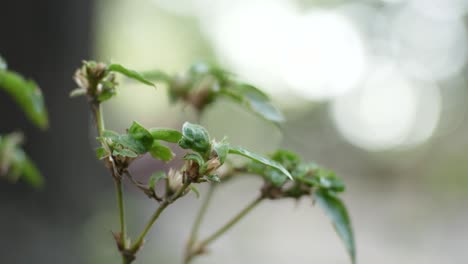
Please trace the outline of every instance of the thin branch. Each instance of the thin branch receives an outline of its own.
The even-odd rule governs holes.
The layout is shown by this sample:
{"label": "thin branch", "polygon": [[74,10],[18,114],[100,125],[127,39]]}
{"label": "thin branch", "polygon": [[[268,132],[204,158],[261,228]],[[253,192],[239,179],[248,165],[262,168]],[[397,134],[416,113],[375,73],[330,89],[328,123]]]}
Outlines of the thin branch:
{"label": "thin branch", "polygon": [[214,192],[215,186],[215,184],[211,183],[210,182],[209,187],[208,192],[207,192],[202,204],[197,214],[196,219],[192,227],[190,235],[187,241],[187,243],[184,256],[185,261],[186,261],[191,258],[190,257],[193,246],[197,239],[199,230],[200,227],[209,205]]}
{"label": "thin branch", "polygon": [[[124,205],[123,198],[123,188],[120,175],[119,176],[118,171],[112,158],[110,158],[112,164],[111,173],[114,179],[118,207],[119,211],[120,233],[120,243],[125,251],[127,247],[127,233],[126,226]],[[98,135],[101,137],[105,129],[104,117],[102,111],[102,107],[100,103],[91,102],[91,106],[97,130],[98,130]],[[122,253],[122,263],[126,264],[130,262],[128,258]]]}
{"label": "thin branch", "polygon": [[198,255],[204,253],[207,246],[208,245],[213,242],[229,230],[244,217],[262,201],[264,200],[264,196],[260,194],[260,196],[247,205],[247,206],[224,225],[220,228],[214,233],[205,239],[198,243],[196,247],[192,249],[184,261],[184,264],[190,263],[193,258]]}

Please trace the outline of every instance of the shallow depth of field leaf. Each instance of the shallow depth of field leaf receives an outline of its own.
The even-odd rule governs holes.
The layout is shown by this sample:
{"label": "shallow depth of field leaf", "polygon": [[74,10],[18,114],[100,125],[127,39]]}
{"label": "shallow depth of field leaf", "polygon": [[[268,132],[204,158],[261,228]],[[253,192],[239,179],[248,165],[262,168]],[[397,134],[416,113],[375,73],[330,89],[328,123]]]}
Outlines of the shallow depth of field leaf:
{"label": "shallow depth of field leaf", "polygon": [[154,128],[149,130],[154,140],[161,140],[173,143],[177,143],[182,138],[182,134],[178,131],[170,129],[160,128]]}
{"label": "shallow depth of field leaf", "polygon": [[132,136],[134,139],[138,141],[148,149],[152,147],[153,141],[153,137],[151,133],[145,128],[140,124],[138,122],[134,121],[130,128],[128,130],[128,134]]}
{"label": "shallow depth of field leaf", "polygon": [[333,193],[326,190],[319,190],[315,192],[314,197],[317,202],[323,209],[328,216],[331,220],[335,230],[345,245],[349,254],[353,264],[356,263],[355,245],[353,233],[349,216],[345,206],[341,200]]}
{"label": "shallow depth of field leaf", "polygon": [[165,161],[169,161],[173,159],[174,155],[174,154],[170,148],[166,146],[162,145],[157,141],[155,140],[150,150],[149,151],[152,157],[156,159],[159,159]]}
{"label": "shallow depth of field leaf", "polygon": [[164,72],[160,71],[146,71],[148,72],[143,72],[141,75],[147,80],[156,81],[160,81],[168,83],[171,81],[171,76],[170,76]]}
{"label": "shallow depth of field leaf", "polygon": [[281,171],[282,173],[292,180],[293,179],[291,175],[283,166],[276,162],[258,154],[249,151],[243,148],[236,146],[230,146],[229,151],[229,153],[234,154],[240,155],[248,158],[254,161]]}
{"label": "shallow depth of field leaf", "polygon": [[217,143],[213,144],[213,148],[217,155],[222,165],[224,163],[226,159],[229,152],[229,148],[230,148],[229,144],[224,140],[220,142],[215,142]]}
{"label": "shallow depth of field leaf", "polygon": [[7,174],[2,176],[4,176],[12,180],[15,180],[19,178],[26,182],[32,186],[38,188],[42,187],[44,183],[43,178],[37,168],[34,164],[20,147],[19,145],[21,142],[21,135],[15,133],[0,137],[0,177],[2,172]]}
{"label": "shallow depth of field leaf", "polygon": [[43,98],[42,93],[38,86],[34,81],[25,79],[20,75],[14,72],[0,69],[0,89],[2,89],[13,98],[22,109],[26,115],[34,124],[43,129],[47,128],[48,124],[48,117]]}
{"label": "shallow depth of field leaf", "polygon": [[107,68],[108,70],[113,72],[117,72],[124,75],[129,78],[136,80],[144,84],[151,86],[155,86],[152,82],[148,80],[141,74],[136,71],[129,69],[119,64],[109,64]]}
{"label": "shallow depth of field leaf", "polygon": [[246,84],[242,84],[238,85],[235,85],[221,90],[221,94],[222,94],[232,99],[236,102],[247,107],[251,111],[263,118],[269,121],[277,123],[284,121],[284,118],[280,111],[278,110],[272,105],[268,96],[254,86]]}

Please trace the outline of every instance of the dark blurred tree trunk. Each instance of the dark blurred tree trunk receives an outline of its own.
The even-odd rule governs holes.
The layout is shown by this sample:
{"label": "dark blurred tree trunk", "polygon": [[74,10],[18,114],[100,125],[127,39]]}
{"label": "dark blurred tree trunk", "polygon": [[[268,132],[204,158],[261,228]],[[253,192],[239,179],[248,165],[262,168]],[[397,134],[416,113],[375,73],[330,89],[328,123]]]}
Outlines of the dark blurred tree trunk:
{"label": "dark blurred tree trunk", "polygon": [[94,159],[88,133],[89,115],[84,100],[68,100],[68,93],[74,86],[71,77],[75,68],[80,64],[81,60],[90,57],[92,41],[92,0],[20,0],[12,1],[2,0],[0,6],[0,52],[8,62],[10,68],[36,80],[43,89],[50,116],[50,129],[45,132],[39,131],[26,120],[23,114],[5,94],[0,92],[0,133],[21,130],[26,133],[27,140],[26,149],[41,170],[46,179],[46,187],[44,191],[38,192],[23,184],[10,184],[0,180],[0,263],[84,263],[82,249],[78,244],[82,236],[79,231],[93,205],[92,200],[108,179],[95,178],[95,171],[100,169]]}

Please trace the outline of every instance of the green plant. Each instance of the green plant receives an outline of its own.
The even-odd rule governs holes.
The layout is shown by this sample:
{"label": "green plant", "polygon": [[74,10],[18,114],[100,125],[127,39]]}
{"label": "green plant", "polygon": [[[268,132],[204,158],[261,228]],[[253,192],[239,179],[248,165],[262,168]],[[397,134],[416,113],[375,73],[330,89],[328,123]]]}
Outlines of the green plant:
{"label": "green plant", "polygon": [[[196,186],[200,184],[206,184],[210,186],[193,226],[187,245],[183,261],[187,264],[195,257],[205,253],[208,246],[228,230],[264,200],[299,199],[305,196],[312,197],[328,214],[338,234],[345,244],[353,263],[355,262],[355,251],[353,235],[349,217],[345,207],[338,194],[345,189],[344,184],[333,172],[320,167],[315,164],[303,162],[299,156],[289,151],[279,150],[267,157],[257,154],[238,146],[231,145],[226,138],[220,140],[212,139],[206,129],[199,125],[186,122],[180,131],[166,128],[146,128],[137,122],[133,122],[125,134],[119,134],[105,128],[101,104],[117,94],[117,84],[115,74],[118,73],[147,85],[154,86],[153,81],[163,82],[168,86],[170,96],[173,102],[180,101],[192,106],[199,115],[220,96],[231,99],[266,120],[278,123],[284,118],[272,105],[267,95],[252,85],[241,82],[233,75],[217,67],[201,63],[194,64],[187,72],[172,76],[160,71],[155,71],[141,74],[117,64],[107,64],[90,61],[85,61],[75,74],[74,78],[79,88],[72,91],[71,96],[85,95],[95,119],[100,145],[97,149],[97,156],[109,170],[115,183],[119,211],[120,229],[114,235],[123,263],[130,263],[134,261],[145,240],[146,235],[163,211],[177,200],[191,192],[199,196]],[[205,239],[199,239],[198,231],[215,189],[228,180],[242,174],[254,175],[262,178],[264,183],[260,190],[258,197],[213,234]],[[150,198],[158,202],[159,206],[135,240],[131,241],[127,232],[122,183],[124,177]],[[168,161],[174,158],[174,153],[164,142],[175,143],[181,148],[188,151],[181,157],[185,162],[181,168],[171,169],[167,172],[155,172],[147,184],[135,181],[128,168],[134,160],[148,153],[155,159]],[[248,159],[243,165],[237,166],[230,162],[230,155],[239,155]],[[166,188],[163,194],[158,193],[154,186],[159,182],[164,182]]]}
{"label": "green plant", "polygon": [[[4,59],[0,56],[0,90],[4,91],[14,99],[16,103],[20,106],[28,118],[32,122],[41,129],[46,129],[48,125],[48,116],[44,104],[42,93],[35,81],[27,80],[17,73],[7,69],[7,64]],[[21,144],[23,141],[23,135],[19,131],[4,135],[0,135],[0,175],[12,181],[16,181],[20,178],[35,187],[41,187],[43,184],[43,179],[38,169],[21,148]]]}

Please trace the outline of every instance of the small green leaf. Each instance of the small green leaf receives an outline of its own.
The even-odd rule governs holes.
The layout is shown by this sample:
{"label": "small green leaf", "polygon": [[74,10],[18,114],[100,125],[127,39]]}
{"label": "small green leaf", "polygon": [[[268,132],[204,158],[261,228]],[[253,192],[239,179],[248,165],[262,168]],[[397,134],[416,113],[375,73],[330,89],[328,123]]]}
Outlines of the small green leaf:
{"label": "small green leaf", "polygon": [[39,171],[35,165],[27,156],[23,151],[20,151],[16,154],[22,156],[21,158],[16,157],[21,160],[20,163],[21,163],[22,171],[22,179],[27,183],[36,188],[42,188],[44,185],[44,181]]}
{"label": "small green leaf", "polygon": [[271,155],[271,158],[281,164],[290,171],[293,171],[301,162],[301,158],[297,154],[290,151],[284,150],[280,149],[282,150],[277,150],[276,152]]}
{"label": "small green leaf", "polygon": [[211,149],[210,137],[206,129],[199,125],[193,124],[187,122],[183,124],[182,132],[183,136],[179,142],[179,146],[185,149],[191,149],[196,151],[204,155]]}
{"label": "small green leaf", "polygon": [[214,175],[205,175],[203,178],[207,180],[208,182],[217,183],[221,182],[221,181],[218,175],[212,174]]}
{"label": "small green leaf", "polygon": [[37,168],[34,164],[20,147],[22,140],[22,135],[18,133],[12,133],[5,136],[0,137],[0,177],[2,173],[6,173],[6,177],[13,181],[15,181],[19,178],[23,180],[27,183],[36,188],[40,188],[43,186],[44,182],[43,178]]}
{"label": "small green leaf", "polygon": [[165,146],[160,144],[159,142],[155,140],[150,150],[149,151],[152,157],[156,159],[159,159],[165,161],[169,161],[173,159],[174,155],[174,154],[171,149]]}
{"label": "small green leaf", "polygon": [[114,96],[115,94],[116,96],[116,89],[112,89],[106,88],[99,93],[97,97],[98,101],[102,103],[103,102],[108,100]]}
{"label": "small green leaf", "polygon": [[167,178],[167,176],[165,172],[159,171],[154,173],[150,176],[148,185],[151,190],[154,190],[156,183],[160,180],[164,178]]}
{"label": "small green leaf", "polygon": [[120,135],[116,132],[111,130],[104,130],[102,134],[103,137],[105,138],[109,138],[115,140],[113,139],[118,139]]}
{"label": "small green leaf", "polygon": [[152,148],[153,142],[153,137],[151,133],[145,128],[140,124],[138,122],[134,121],[130,128],[129,127],[128,133],[132,138],[140,142],[147,149],[148,149]]}
{"label": "small green leaf", "polygon": [[43,129],[47,128],[48,124],[48,117],[43,98],[42,93],[37,84],[33,81],[24,79],[22,76],[14,72],[4,70],[0,70],[0,88],[6,91],[20,106],[27,116],[34,124]]}
{"label": "small green leaf", "polygon": [[220,91],[220,94],[224,95],[238,103],[248,108],[249,110],[258,115],[266,120],[277,123],[283,122],[284,118],[280,111],[278,110],[272,105],[268,96],[254,86],[247,84],[241,84],[225,88]]}
{"label": "small green leaf", "polygon": [[103,132],[103,136],[97,139],[103,140],[101,139],[107,139],[111,141],[110,147],[113,149],[128,149],[135,153],[139,155],[141,155],[145,154],[148,150],[147,146],[143,145],[141,141],[134,139],[131,135],[125,134],[120,135],[115,132],[107,130]]}
{"label": "small green leaf", "polygon": [[234,154],[240,155],[250,159],[254,161],[265,165],[271,167],[280,171],[293,181],[293,179],[291,175],[283,166],[276,162],[258,154],[254,153],[251,152],[243,148],[236,146],[230,146],[229,151],[229,153]]}
{"label": "small green leaf", "polygon": [[6,70],[7,68],[7,64],[5,60],[4,61],[3,57],[0,56],[0,70]]}
{"label": "small green leaf", "polygon": [[102,159],[108,155],[107,151],[102,147],[100,147],[96,149],[96,156],[99,160]]}
{"label": "small green leaf", "polygon": [[121,149],[113,149],[112,155],[115,156],[120,156],[125,157],[134,158],[138,157],[138,154],[131,150],[129,149],[123,148]]}
{"label": "small green leaf", "polygon": [[189,185],[190,190],[194,192],[196,196],[196,198],[199,198],[200,197],[200,193],[198,189],[194,186],[193,185]]}
{"label": "small green leaf", "polygon": [[184,160],[190,160],[195,161],[201,168],[205,163],[205,162],[202,156],[198,153],[189,153],[184,156]]}
{"label": "small green leaf", "polygon": [[155,86],[155,85],[144,77],[144,76],[137,72],[133,70],[128,69],[123,66],[119,64],[109,64],[107,68],[109,71],[121,73],[122,74],[129,78],[136,80],[144,84],[151,86]]}
{"label": "small green leaf", "polygon": [[222,164],[224,164],[225,161],[229,152],[229,148],[230,148],[229,144],[224,140],[220,141],[222,142],[217,142],[213,144],[213,148],[221,163]]}
{"label": "small green leaf", "polygon": [[334,227],[337,233],[345,245],[349,254],[353,264],[356,263],[355,243],[353,233],[349,216],[344,204],[334,193],[323,190],[317,190],[314,195],[316,201],[323,209],[331,220]]}
{"label": "small green leaf", "polygon": [[175,143],[179,142],[182,137],[182,135],[179,131],[170,129],[160,128],[154,128],[149,130],[152,136],[155,140],[161,140],[173,143]]}
{"label": "small green leaf", "polygon": [[171,76],[170,76],[164,72],[160,71],[146,71],[148,72],[143,72],[142,75],[146,80],[159,81],[165,82],[168,83],[172,80]]}

